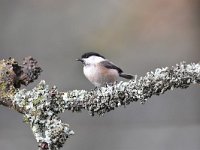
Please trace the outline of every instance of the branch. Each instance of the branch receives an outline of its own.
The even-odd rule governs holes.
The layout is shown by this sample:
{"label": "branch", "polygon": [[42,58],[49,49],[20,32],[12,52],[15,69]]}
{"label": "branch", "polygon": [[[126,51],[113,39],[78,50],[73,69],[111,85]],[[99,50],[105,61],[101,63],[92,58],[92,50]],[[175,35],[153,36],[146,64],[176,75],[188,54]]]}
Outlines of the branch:
{"label": "branch", "polygon": [[[148,72],[145,77],[136,78],[128,82],[121,82],[110,85],[89,91],[81,90],[76,90],[65,92],[59,92],[56,87],[50,88],[46,85],[45,81],[41,81],[38,86],[31,90],[18,89],[22,83],[26,85],[36,79],[42,70],[37,67],[35,75],[30,79],[26,72],[29,67],[21,67],[23,71],[26,75],[21,75],[24,73],[18,73],[11,68],[9,73],[3,73],[6,67],[5,60],[0,62],[0,70],[1,74],[0,79],[0,98],[1,96],[0,104],[8,107],[13,108],[19,112],[24,114],[24,122],[29,124],[37,141],[39,144],[39,149],[43,150],[47,149],[52,150],[59,150],[70,136],[74,134],[67,124],[61,122],[58,114],[68,110],[75,112],[78,112],[84,109],[89,111],[91,115],[102,115],[118,107],[130,104],[131,102],[138,101],[143,104],[153,95],[159,95],[164,93],[168,90],[172,90],[176,88],[187,88],[191,84],[200,84],[200,64],[198,63],[187,64],[183,62],[171,68],[165,67],[167,68],[156,69],[155,72]],[[20,82],[15,83],[14,77],[12,79],[12,75],[18,77]],[[24,82],[28,79],[28,82]],[[10,78],[5,78],[5,76]]]}

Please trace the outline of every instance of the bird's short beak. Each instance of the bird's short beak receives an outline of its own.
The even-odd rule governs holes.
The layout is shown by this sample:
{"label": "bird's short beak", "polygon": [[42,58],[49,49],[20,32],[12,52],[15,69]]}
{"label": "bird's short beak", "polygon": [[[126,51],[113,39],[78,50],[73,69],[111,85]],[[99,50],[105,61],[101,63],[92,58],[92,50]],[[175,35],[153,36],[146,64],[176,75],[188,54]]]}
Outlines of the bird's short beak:
{"label": "bird's short beak", "polygon": [[78,58],[77,60],[76,58],[76,61],[80,61],[80,62],[84,63],[83,59]]}

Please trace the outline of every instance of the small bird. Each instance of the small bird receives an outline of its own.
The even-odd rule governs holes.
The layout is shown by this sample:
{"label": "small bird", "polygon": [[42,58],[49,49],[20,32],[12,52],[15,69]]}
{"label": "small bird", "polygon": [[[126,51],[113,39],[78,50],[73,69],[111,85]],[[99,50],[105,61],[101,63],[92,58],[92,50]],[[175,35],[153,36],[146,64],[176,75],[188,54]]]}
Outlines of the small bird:
{"label": "small bird", "polygon": [[97,87],[103,86],[107,84],[113,84],[116,80],[117,82],[118,77],[122,77],[126,79],[133,79],[133,76],[128,74],[123,73],[122,69],[121,69],[114,64],[108,60],[103,56],[97,53],[93,52],[88,52],[84,54],[83,54],[81,58],[75,60],[82,62],[83,66],[83,72],[86,77],[91,83]]}

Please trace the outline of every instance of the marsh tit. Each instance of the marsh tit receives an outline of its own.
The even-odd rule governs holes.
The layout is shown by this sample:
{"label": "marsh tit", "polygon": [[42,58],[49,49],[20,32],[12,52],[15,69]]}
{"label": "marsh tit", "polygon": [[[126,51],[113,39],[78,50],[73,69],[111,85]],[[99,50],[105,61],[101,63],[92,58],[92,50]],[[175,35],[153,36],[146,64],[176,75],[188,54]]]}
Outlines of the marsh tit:
{"label": "marsh tit", "polygon": [[83,72],[86,77],[91,83],[97,87],[103,86],[107,84],[111,84],[117,81],[118,77],[122,77],[126,79],[133,79],[133,76],[128,74],[123,73],[122,69],[121,69],[117,66],[108,60],[103,56],[97,53],[93,52],[90,52],[83,54],[81,58],[75,60],[82,62],[83,66]]}

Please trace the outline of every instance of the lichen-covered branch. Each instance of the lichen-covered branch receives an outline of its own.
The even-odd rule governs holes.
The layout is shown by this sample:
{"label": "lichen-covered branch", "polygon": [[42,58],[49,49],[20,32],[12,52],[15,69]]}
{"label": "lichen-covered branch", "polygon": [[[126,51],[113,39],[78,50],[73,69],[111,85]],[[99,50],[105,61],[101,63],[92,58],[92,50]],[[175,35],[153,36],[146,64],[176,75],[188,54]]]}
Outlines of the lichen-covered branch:
{"label": "lichen-covered branch", "polygon": [[154,71],[156,72],[149,72],[143,77],[138,78],[140,79],[135,78],[135,79],[128,82],[120,82],[115,84],[111,86],[109,85],[106,87],[102,87],[98,89],[90,91],[80,90],[69,91],[64,93],[63,98],[64,103],[67,103],[64,105],[65,109],[75,111],[80,111],[84,109],[88,110],[92,116],[96,114],[101,115],[123,105],[127,105],[134,101],[140,101],[140,103],[144,104],[148,98],[149,98],[153,95],[159,95],[163,93],[168,90],[172,90],[176,88],[186,88],[190,86],[188,85],[192,84],[200,83],[200,64],[194,64],[196,63],[189,64],[183,63],[178,64],[174,67],[170,68],[166,67],[167,68],[159,68]]}
{"label": "lichen-covered branch", "polygon": [[[39,149],[43,150],[47,149],[52,150],[57,150],[61,148],[69,137],[74,134],[67,124],[61,122],[58,114],[68,110],[75,112],[78,112],[84,109],[89,111],[91,115],[102,115],[120,106],[127,105],[135,101],[139,101],[143,104],[153,95],[163,94],[166,90],[172,90],[176,88],[187,88],[191,84],[200,84],[200,64],[198,63],[187,64],[183,62],[171,68],[165,67],[167,68],[156,69],[155,72],[148,72],[146,76],[134,79],[128,82],[121,82],[95,89],[90,91],[82,90],[76,90],[65,92],[59,92],[56,87],[50,88],[46,85],[45,81],[41,81],[38,86],[31,90],[18,89],[22,83],[26,85],[36,79],[41,71],[38,67],[32,67],[28,65],[30,67],[16,67],[19,71],[15,71],[11,66],[10,70],[5,63],[14,59],[8,59],[10,60],[0,62],[0,86],[0,95],[1,99],[0,104],[15,109],[19,112],[24,114],[24,122],[29,124],[37,141],[39,144]],[[17,84],[13,77],[17,76]],[[9,70],[8,74],[3,70]],[[28,75],[32,73],[32,71],[36,71],[30,76]],[[38,68],[35,70],[32,68]]]}

